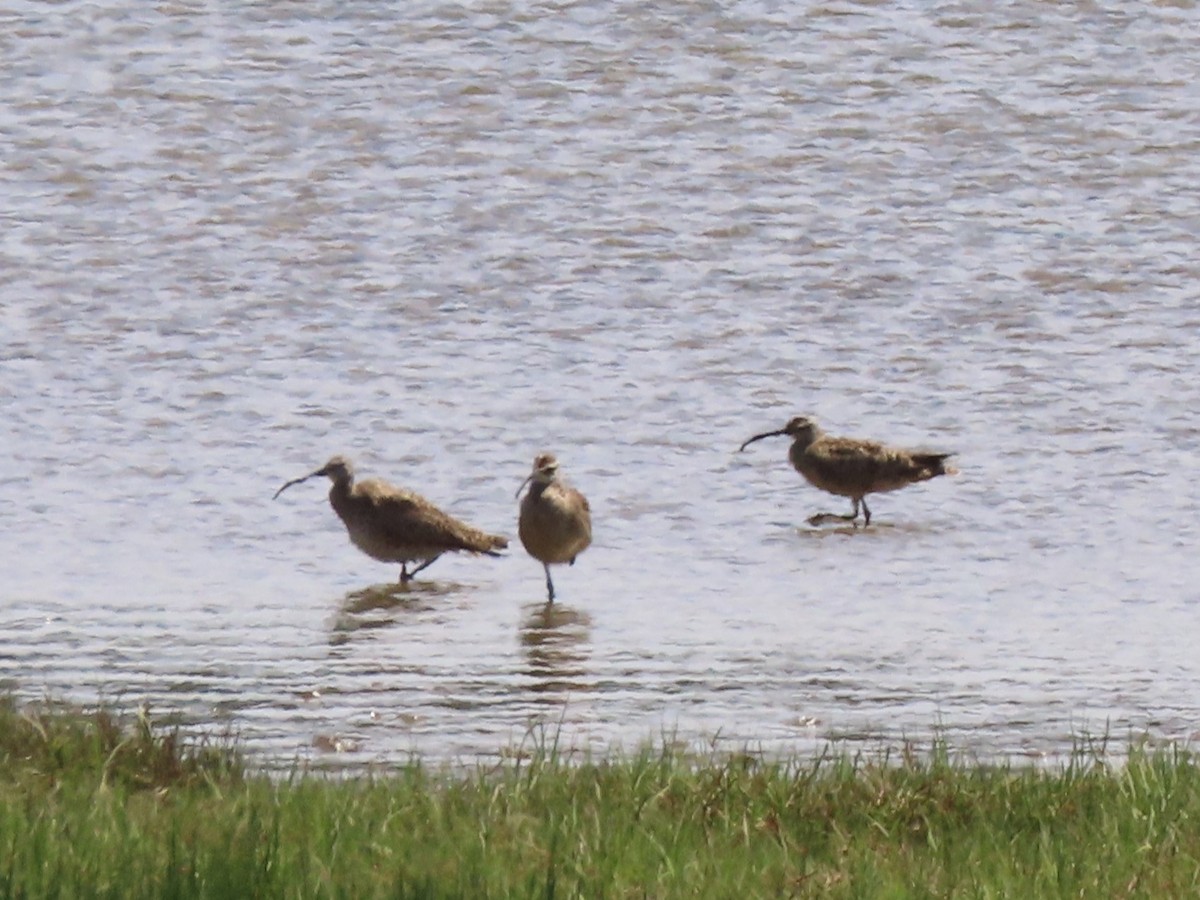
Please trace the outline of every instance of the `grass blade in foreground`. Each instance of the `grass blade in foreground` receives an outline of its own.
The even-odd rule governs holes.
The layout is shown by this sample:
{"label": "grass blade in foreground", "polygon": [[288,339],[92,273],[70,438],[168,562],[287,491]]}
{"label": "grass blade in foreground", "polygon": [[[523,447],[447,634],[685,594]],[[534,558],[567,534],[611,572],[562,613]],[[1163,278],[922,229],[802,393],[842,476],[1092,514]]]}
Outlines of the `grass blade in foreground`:
{"label": "grass blade in foreground", "polygon": [[0,896],[45,897],[724,897],[1186,897],[1200,894],[1200,776],[1190,753],[1176,748],[1152,751],[1133,745],[1127,764],[1111,767],[1082,747],[1065,767],[1051,771],[1028,767],[972,765],[951,760],[943,750],[876,763],[834,753],[817,760],[763,762],[748,756],[699,758],[655,748],[602,760],[570,760],[548,747],[513,765],[463,776],[414,764],[386,776],[343,778],[297,773],[285,782],[250,773],[232,746],[187,742],[174,732],[161,733],[140,715],[127,727],[111,714],[54,709],[21,712],[10,702],[0,706]]}

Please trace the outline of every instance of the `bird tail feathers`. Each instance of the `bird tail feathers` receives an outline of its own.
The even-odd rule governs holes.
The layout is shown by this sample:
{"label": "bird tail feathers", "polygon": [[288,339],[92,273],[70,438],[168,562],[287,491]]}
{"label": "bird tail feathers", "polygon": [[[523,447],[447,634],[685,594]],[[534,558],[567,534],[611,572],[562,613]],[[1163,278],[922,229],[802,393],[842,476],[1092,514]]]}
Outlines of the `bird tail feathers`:
{"label": "bird tail feathers", "polygon": [[934,477],[940,475],[954,475],[959,474],[959,470],[953,466],[947,464],[946,460],[955,455],[952,451],[951,453],[926,453],[914,454],[914,460],[929,471],[929,477]]}

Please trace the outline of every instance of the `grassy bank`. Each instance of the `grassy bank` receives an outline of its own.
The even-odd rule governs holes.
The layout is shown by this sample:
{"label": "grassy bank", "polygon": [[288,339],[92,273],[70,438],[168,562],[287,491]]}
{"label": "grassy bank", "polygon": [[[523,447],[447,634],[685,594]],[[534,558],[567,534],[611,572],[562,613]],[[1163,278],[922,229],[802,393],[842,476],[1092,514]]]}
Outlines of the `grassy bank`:
{"label": "grassy bank", "polygon": [[1200,895],[1200,774],[1189,752],[1132,750],[1127,765],[1111,768],[1083,752],[1054,772],[1019,766],[973,766],[952,761],[943,752],[869,763],[844,755],[767,764],[748,757],[699,760],[667,750],[648,750],[603,761],[565,760],[550,749],[498,769],[454,775],[415,764],[386,777],[341,779],[312,775],[273,780],[250,773],[229,744],[192,743],[137,716],[119,722],[113,715],[47,708],[31,713],[0,702],[0,897],[787,897],[1186,897]]}

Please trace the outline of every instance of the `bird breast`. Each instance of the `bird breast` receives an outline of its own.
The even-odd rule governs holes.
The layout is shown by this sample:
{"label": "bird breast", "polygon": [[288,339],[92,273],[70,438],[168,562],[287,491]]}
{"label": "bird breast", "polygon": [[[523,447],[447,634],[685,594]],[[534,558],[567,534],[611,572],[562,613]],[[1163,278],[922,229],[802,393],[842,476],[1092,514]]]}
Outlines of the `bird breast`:
{"label": "bird breast", "polygon": [[575,490],[556,485],[548,485],[543,489],[532,488],[522,500],[518,526],[519,537],[529,554],[543,563],[556,563],[569,562],[590,545],[591,539],[590,511],[586,499]]}

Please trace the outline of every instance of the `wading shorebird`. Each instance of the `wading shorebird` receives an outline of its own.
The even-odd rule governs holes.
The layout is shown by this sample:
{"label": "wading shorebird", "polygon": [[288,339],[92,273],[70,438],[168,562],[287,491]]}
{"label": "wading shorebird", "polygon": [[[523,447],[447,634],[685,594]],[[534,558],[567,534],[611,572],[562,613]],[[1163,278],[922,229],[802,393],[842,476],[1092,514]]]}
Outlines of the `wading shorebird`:
{"label": "wading shorebird", "polygon": [[741,452],[751,443],[767,437],[786,435],[794,439],[788,456],[795,469],[812,485],[827,492],[853,499],[853,513],[845,515],[819,513],[809,518],[809,523],[815,525],[832,518],[856,523],[861,505],[865,525],[869,525],[872,516],[865,499],[868,494],[892,491],[945,474],[955,474],[956,470],[945,465],[945,461],[954,454],[916,451],[892,447],[873,441],[826,435],[812,419],[803,416],[792,418],[782,429],[753,436],[741,445]]}
{"label": "wading shorebird", "polygon": [[518,489],[515,496],[519,496],[526,484],[532,482],[520,506],[518,529],[520,539],[529,554],[544,565],[549,603],[555,600],[555,592],[550,572],[550,564],[566,563],[573,565],[576,557],[590,545],[592,534],[590,508],[585,496],[558,477],[559,463],[554,455],[546,453],[535,457],[532,471]]}
{"label": "wading shorebird", "polygon": [[[331,505],[344,524],[352,543],[369,556],[381,562],[402,563],[400,583],[406,583],[446,552],[462,551],[499,557],[497,550],[507,547],[508,541],[504,537],[485,533],[458,520],[440,510],[422,496],[379,479],[371,479],[355,482],[353,468],[349,460],[342,456],[334,456],[321,468],[308,475],[287,482],[274,494],[276,498],[288,487],[318,476],[327,476],[332,482],[329,497]],[[408,563],[421,562],[409,572]]]}

